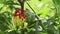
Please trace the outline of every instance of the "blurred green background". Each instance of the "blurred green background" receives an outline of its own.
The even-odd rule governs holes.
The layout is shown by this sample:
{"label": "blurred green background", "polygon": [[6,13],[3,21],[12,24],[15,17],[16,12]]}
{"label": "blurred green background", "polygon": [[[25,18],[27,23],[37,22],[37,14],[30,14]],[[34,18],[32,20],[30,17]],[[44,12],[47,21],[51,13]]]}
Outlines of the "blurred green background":
{"label": "blurred green background", "polygon": [[[24,7],[24,9],[27,15],[27,18],[25,22],[24,20],[24,34],[60,34],[60,0],[25,0]],[[22,26],[18,23],[21,23],[21,20],[17,17],[15,20],[14,22],[13,16],[16,9],[19,8],[20,10],[21,6],[19,2],[18,1],[18,0],[0,0],[0,34],[22,34]]]}

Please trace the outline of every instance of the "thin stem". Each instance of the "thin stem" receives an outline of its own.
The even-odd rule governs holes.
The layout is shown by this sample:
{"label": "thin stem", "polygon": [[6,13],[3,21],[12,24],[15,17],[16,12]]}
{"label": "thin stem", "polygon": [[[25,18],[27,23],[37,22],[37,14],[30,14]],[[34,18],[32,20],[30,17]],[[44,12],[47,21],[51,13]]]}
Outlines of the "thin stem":
{"label": "thin stem", "polygon": [[[24,0],[18,0],[19,4],[20,2],[21,8],[22,9],[24,10]],[[24,21],[22,24],[22,34],[25,34],[24,29]],[[23,19],[22,18],[22,20],[23,20]]]}

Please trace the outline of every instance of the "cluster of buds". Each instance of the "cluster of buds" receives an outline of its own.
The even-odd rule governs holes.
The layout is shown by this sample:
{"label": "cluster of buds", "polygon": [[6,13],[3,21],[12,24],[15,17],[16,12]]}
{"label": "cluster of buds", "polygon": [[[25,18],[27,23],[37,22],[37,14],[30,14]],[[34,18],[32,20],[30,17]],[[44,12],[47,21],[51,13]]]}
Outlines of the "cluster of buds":
{"label": "cluster of buds", "polygon": [[26,11],[25,13],[24,9],[17,9],[14,14],[14,19],[17,15],[20,19],[26,19]]}
{"label": "cluster of buds", "polygon": [[[24,0],[18,0],[21,6],[21,9],[16,9],[14,15],[14,23],[16,20],[17,22],[18,24],[20,21],[20,25],[22,25],[24,24],[24,20],[25,22],[27,15],[26,17],[26,13],[24,9]],[[16,19],[17,17],[18,20],[18,22]],[[18,19],[17,16],[19,17]],[[23,27],[24,26],[22,26],[22,27]]]}

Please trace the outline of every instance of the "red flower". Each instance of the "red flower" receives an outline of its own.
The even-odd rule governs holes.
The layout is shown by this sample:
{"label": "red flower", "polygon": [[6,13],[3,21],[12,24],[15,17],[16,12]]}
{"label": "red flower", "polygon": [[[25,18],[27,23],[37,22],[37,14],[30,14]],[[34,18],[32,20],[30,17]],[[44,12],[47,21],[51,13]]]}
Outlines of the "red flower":
{"label": "red flower", "polygon": [[25,11],[24,14],[23,18],[26,19],[26,16],[27,18]]}
{"label": "red flower", "polygon": [[16,16],[20,16],[18,17],[20,18],[26,19],[26,14],[24,10],[25,9],[17,9],[14,14],[14,19]]}

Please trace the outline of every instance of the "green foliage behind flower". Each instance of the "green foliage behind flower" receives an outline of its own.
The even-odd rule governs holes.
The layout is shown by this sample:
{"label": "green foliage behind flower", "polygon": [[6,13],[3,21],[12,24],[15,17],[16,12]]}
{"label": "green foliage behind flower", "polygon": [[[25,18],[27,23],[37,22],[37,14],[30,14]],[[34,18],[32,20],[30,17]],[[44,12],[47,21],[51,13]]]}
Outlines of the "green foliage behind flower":
{"label": "green foliage behind flower", "polygon": [[[59,29],[60,31],[60,0],[27,0],[26,2],[25,0],[25,4],[24,8],[27,15],[27,18],[25,22],[24,23],[24,28],[25,34],[36,34],[34,33],[38,34],[36,33],[41,34],[60,34],[59,31],[60,33]],[[22,34],[21,30],[22,32],[21,28],[22,30],[22,26],[19,25],[20,21],[19,18],[15,18],[17,19],[14,23],[13,18],[14,11],[16,10],[16,9],[21,7],[18,1],[16,0],[0,0],[0,34]],[[31,6],[34,11],[32,11],[30,7],[29,8],[28,4]],[[36,16],[36,14],[38,16],[38,20]],[[28,3],[29,4],[26,3],[27,1]],[[34,14],[34,12],[35,12],[35,13]],[[39,26],[40,26],[40,27],[39,28]],[[38,30],[39,30],[39,31],[38,32]]]}

